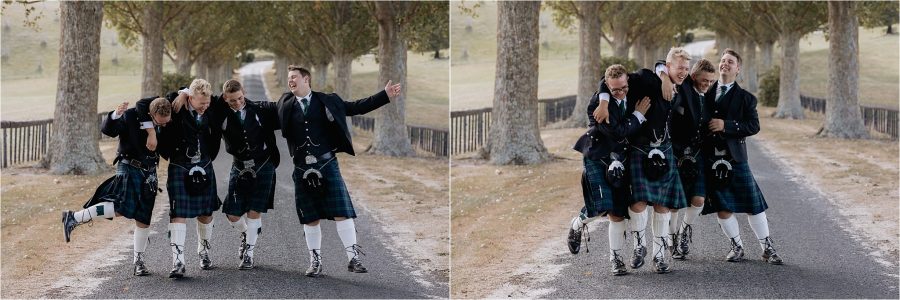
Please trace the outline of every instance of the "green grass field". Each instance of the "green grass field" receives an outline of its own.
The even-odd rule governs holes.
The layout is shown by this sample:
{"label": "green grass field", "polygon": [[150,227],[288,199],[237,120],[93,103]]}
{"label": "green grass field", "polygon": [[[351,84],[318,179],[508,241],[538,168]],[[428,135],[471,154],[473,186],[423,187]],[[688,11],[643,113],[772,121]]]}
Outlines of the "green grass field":
{"label": "green grass field", "polygon": [[[496,50],[496,3],[484,2],[477,10],[478,16],[474,18],[463,13],[459,8],[460,2],[454,2],[451,6],[451,45],[453,59],[451,71],[451,111],[492,107]],[[898,87],[900,80],[900,35],[884,35],[884,28],[860,29],[860,60],[859,91],[861,104],[897,107],[900,94]],[[577,90],[578,64],[578,44],[577,31],[558,29],[552,21],[552,11],[545,8],[541,13],[540,43],[546,42],[550,47],[540,47],[538,98],[549,98],[575,94]],[[801,42],[801,92],[809,96],[824,97],[827,91],[828,69],[828,44],[821,33],[814,33],[805,37]],[[713,33],[699,28],[694,34],[699,38],[714,38]],[[601,52],[605,56],[612,53],[611,48],[604,41]],[[780,64],[780,48],[775,48],[775,63]],[[468,53],[468,59],[462,59],[463,52]],[[473,2],[462,2],[469,8]],[[471,31],[466,29],[471,25]]]}
{"label": "green grass field", "polygon": [[[19,4],[10,5],[2,15],[3,30],[0,36],[3,53],[9,57],[0,70],[0,119],[14,121],[52,118],[56,96],[59,40],[58,2],[43,2],[36,4],[37,9],[43,11],[43,17],[38,21],[39,31],[23,26],[24,8]],[[420,54],[409,52],[408,57],[407,123],[447,129],[449,111],[449,59],[433,60],[430,53]],[[110,110],[123,101],[134,102],[139,97],[141,77],[141,49],[128,49],[117,43],[117,32],[104,26],[101,35],[101,57],[98,111]],[[385,83],[377,83],[378,67],[372,56],[363,56],[353,62],[353,93],[357,98],[369,95],[383,88]],[[174,72],[174,66],[169,58],[164,57],[164,72]],[[333,79],[334,71],[329,71],[329,84]],[[36,72],[38,64],[42,66],[42,72]],[[114,58],[118,58],[118,66],[112,63]],[[46,42],[46,47],[42,47],[42,42]]]}

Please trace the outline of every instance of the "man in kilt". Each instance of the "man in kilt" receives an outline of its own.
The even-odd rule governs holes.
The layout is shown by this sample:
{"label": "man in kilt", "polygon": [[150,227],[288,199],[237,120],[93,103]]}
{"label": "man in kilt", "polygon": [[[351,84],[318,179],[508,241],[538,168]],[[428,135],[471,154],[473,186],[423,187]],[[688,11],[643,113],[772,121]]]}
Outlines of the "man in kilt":
{"label": "man in kilt", "polygon": [[222,97],[213,97],[212,111],[223,119],[215,124],[221,123],[226,151],[234,157],[229,179],[228,193],[222,208],[233,228],[237,229],[241,236],[240,259],[239,270],[253,269],[253,259],[259,235],[262,231],[261,215],[274,207],[275,171],[280,161],[280,156],[275,140],[274,131],[279,127],[275,103],[267,101],[251,101],[245,98],[241,82],[232,79],[224,83]]}
{"label": "man in kilt", "polygon": [[356,215],[350,197],[343,180],[335,154],[341,152],[355,155],[345,117],[368,113],[390,102],[390,98],[400,94],[400,84],[392,85],[389,80],[383,91],[367,98],[350,102],[342,100],[338,95],[311,91],[310,83],[311,77],[307,69],[293,65],[288,68],[288,84],[291,92],[283,94],[277,103],[279,122],[282,134],[286,139],[295,166],[292,177],[295,185],[295,199],[297,214],[304,228],[305,237],[310,255],[310,265],[304,274],[311,277],[318,277],[322,273],[321,246],[322,233],[319,224],[321,219],[335,220],[338,234],[345,248],[348,260],[348,271],[359,273],[368,272],[359,259],[360,248],[357,243],[354,219]]}
{"label": "man in kilt", "polygon": [[645,120],[644,115],[650,106],[650,100],[646,97],[637,103],[636,107],[629,107],[626,96],[628,81],[626,69],[621,65],[617,64],[606,68],[604,79],[599,84],[608,86],[616,103],[609,113],[608,122],[599,123],[590,115],[599,104],[599,93],[594,94],[588,107],[589,123],[589,130],[578,139],[573,149],[583,154],[584,170],[581,181],[585,204],[581,214],[573,219],[569,234],[569,250],[576,255],[580,248],[581,235],[588,230],[587,223],[604,215],[608,216],[609,221],[608,234],[610,254],[609,258],[612,263],[612,274],[623,275],[628,273],[621,254],[625,241],[627,208],[632,202],[628,181],[624,164],[627,156],[628,137],[637,132]]}
{"label": "man in kilt", "polygon": [[709,190],[708,195],[709,203],[702,213],[707,214],[717,212],[719,225],[731,242],[731,249],[725,260],[732,262],[743,261],[744,252],[738,224],[733,213],[746,213],[751,227],[763,252],[762,257],[768,264],[783,265],[783,260],[776,252],[769,234],[768,223],[765,212],[768,206],[751,172],[748,161],[745,138],[757,134],[760,129],[756,107],[757,101],[755,96],[741,88],[735,81],[741,69],[742,60],[739,54],[731,49],[725,49],[718,66],[720,75],[719,79],[706,94],[707,107],[712,109],[708,128],[711,134],[707,139],[703,155],[707,157]]}
{"label": "man in kilt", "polygon": [[[173,255],[173,268],[169,275],[172,278],[181,278],[185,275],[184,249],[186,230],[186,219],[197,218],[198,252],[201,269],[207,270],[212,268],[209,254],[212,224],[213,220],[212,213],[219,209],[221,202],[216,193],[216,180],[212,162],[217,155],[220,145],[221,130],[212,124],[215,120],[208,109],[210,105],[211,85],[204,79],[195,79],[190,85],[186,108],[174,112],[171,125],[162,131],[162,138],[159,143],[159,154],[169,161],[167,187],[170,200],[170,222],[168,229]],[[137,107],[140,112],[143,102],[138,102]],[[174,101],[174,94],[169,94],[169,100]]]}
{"label": "man in kilt", "polygon": [[[101,131],[111,137],[119,137],[119,144],[114,164],[117,163],[116,175],[106,181],[98,187],[95,193],[82,210],[76,212],[64,211],[62,217],[65,240],[69,243],[73,229],[77,226],[89,222],[95,218],[103,218],[112,219],[115,215],[135,220],[133,246],[134,276],[144,276],[150,274],[143,261],[144,254],[149,242],[149,230],[156,194],[158,190],[156,169],[158,164],[158,154],[146,148],[147,136],[138,119],[138,113],[135,108],[127,109],[128,103],[124,102],[103,121]],[[149,105],[149,116],[154,131],[164,127],[171,119],[171,104],[164,98],[147,98],[152,101]]]}
{"label": "man in kilt", "polygon": [[[689,244],[692,240],[692,226],[702,211],[706,195],[705,168],[705,159],[701,152],[701,146],[703,141],[708,134],[709,110],[706,106],[705,94],[715,79],[715,67],[711,62],[705,59],[700,59],[692,68],[691,75],[675,88],[676,96],[679,100],[672,118],[672,145],[685,197],[690,200],[690,204],[684,211],[684,217],[679,227],[678,216],[678,210],[672,210],[672,218],[669,223],[670,236],[673,242],[672,249],[672,258],[677,259],[684,259],[689,252]],[[666,73],[664,65],[658,65]]]}
{"label": "man in kilt", "polygon": [[[680,48],[671,48],[666,59],[666,66],[671,72],[667,76],[645,69],[641,70],[637,73],[628,75],[629,99],[640,99],[646,96],[651,98],[651,106],[646,115],[647,120],[639,131],[630,139],[632,151],[629,156],[630,161],[628,169],[631,173],[632,195],[635,202],[629,209],[630,225],[635,241],[635,249],[631,264],[632,269],[643,266],[646,253],[646,241],[643,231],[646,226],[646,216],[644,212],[647,204],[653,205],[654,214],[652,224],[653,236],[654,265],[656,273],[668,273],[670,269],[666,257],[669,229],[670,209],[677,209],[685,207],[687,203],[677,170],[670,138],[670,125],[673,108],[677,106],[678,97],[671,101],[664,99],[662,91],[663,80],[669,80],[675,84],[680,84],[688,74],[690,57],[688,53]],[[595,112],[595,118],[601,120],[608,116],[607,102],[610,91],[604,84],[600,91],[601,104]]]}

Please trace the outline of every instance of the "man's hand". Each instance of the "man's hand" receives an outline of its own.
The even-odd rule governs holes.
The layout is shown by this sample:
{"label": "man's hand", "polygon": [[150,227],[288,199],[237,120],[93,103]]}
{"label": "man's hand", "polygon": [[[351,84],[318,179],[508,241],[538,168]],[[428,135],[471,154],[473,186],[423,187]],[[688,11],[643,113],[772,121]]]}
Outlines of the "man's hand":
{"label": "man's hand", "polygon": [[145,129],[148,133],[148,135],[146,145],[147,149],[151,151],[155,151],[157,146],[157,140],[155,128],[149,128]]}
{"label": "man's hand", "polygon": [[650,104],[650,100],[646,95],[643,99],[638,102],[635,108],[635,111],[637,111],[646,116],[648,109],[649,111]]}
{"label": "man's hand", "polygon": [[724,131],[724,120],[720,119],[712,119],[709,123],[708,127],[711,132],[720,132]]}
{"label": "man's hand", "polygon": [[121,104],[116,108],[115,115],[120,117],[123,116],[125,110],[127,109],[129,102],[126,101]]}
{"label": "man's hand", "polygon": [[172,104],[173,106],[173,112],[178,113],[182,107],[184,107],[187,103],[187,101],[188,95],[184,93],[179,93],[179,94],[176,98]]}
{"label": "man's hand", "polygon": [[389,80],[386,85],[384,89],[387,94],[389,98],[393,98],[401,94],[401,85],[400,83],[394,84],[392,86],[392,82],[393,81]]}
{"label": "man's hand", "polygon": [[669,78],[665,73],[662,73],[662,82],[661,86],[663,98],[667,101],[671,101],[673,99],[675,86],[674,85]]}
{"label": "man's hand", "polygon": [[609,101],[600,101],[598,107],[594,110],[593,115],[594,119],[599,123],[601,123],[605,121],[608,123],[609,122],[608,117],[609,116],[608,105]]}

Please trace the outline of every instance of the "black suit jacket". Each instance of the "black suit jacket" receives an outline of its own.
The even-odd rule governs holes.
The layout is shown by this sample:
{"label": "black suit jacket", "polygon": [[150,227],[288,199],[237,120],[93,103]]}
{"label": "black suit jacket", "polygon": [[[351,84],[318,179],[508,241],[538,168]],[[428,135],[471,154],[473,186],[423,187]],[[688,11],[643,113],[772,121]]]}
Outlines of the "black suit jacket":
{"label": "black suit jacket", "polygon": [[[325,107],[328,120],[326,133],[329,138],[328,143],[335,147],[337,152],[343,152],[351,155],[355,155],[353,148],[349,129],[345,117],[365,114],[391,102],[386,92],[382,90],[378,93],[369,97],[353,101],[345,101],[335,94],[329,94],[313,91],[310,97],[321,100]],[[292,93],[288,92],[283,94],[277,102],[277,114],[282,134],[287,140],[290,155],[293,157],[297,142],[293,140],[288,123],[291,117],[291,110],[294,108],[297,101],[296,96]]]}
{"label": "black suit jacket", "polygon": [[140,123],[137,117],[138,113],[134,107],[126,110],[118,119],[112,121],[111,117],[113,112],[108,113],[107,117],[104,121],[101,127],[101,132],[106,135],[112,137],[119,137],[119,142],[117,155],[131,159],[137,159],[143,162],[148,157],[154,157],[156,153],[149,151],[146,147],[147,133],[144,129],[140,129]]}
{"label": "black suit jacket", "polygon": [[[647,120],[634,135],[631,136],[630,142],[635,145],[646,146],[654,141],[654,134],[653,129],[656,129],[656,136],[663,136],[669,121],[669,115],[672,108],[679,104],[674,101],[667,101],[662,98],[661,80],[654,72],[648,69],[642,69],[635,73],[628,73],[628,80],[629,91],[627,93],[628,107],[634,108],[637,102],[645,97],[649,97],[651,105],[645,117]],[[609,87],[604,84],[600,84],[600,93],[610,93]]]}
{"label": "black suit jacket", "polygon": [[[586,157],[592,160],[598,160],[609,161],[610,153],[615,152],[620,155],[619,160],[624,159],[624,153],[628,144],[628,137],[637,132],[640,128],[641,124],[637,117],[633,115],[634,109],[631,99],[627,99],[626,103],[626,112],[622,112],[615,103],[616,99],[610,99],[609,107],[609,122],[598,123],[593,116],[593,112],[599,104],[599,92],[595,92],[590,101],[587,111],[589,122],[589,127],[586,133],[580,137],[572,149],[580,152]],[[601,79],[601,85],[605,85],[605,81]]]}
{"label": "black suit jacket", "polygon": [[[245,110],[248,112],[253,112],[260,120],[262,127],[262,132],[267,151],[274,166],[278,167],[280,160],[280,155],[275,138],[274,131],[280,128],[277,113],[277,108],[276,103],[269,101],[253,101],[245,98]],[[211,100],[210,110],[214,110],[215,119],[213,125],[221,128],[223,123],[229,119],[228,116],[234,115],[234,111],[230,108],[221,96],[213,96]],[[227,146],[230,142],[227,138],[228,135],[223,132],[222,137]],[[225,130],[234,130],[235,126],[228,125]]]}
{"label": "black suit jacket", "polygon": [[711,118],[724,119],[724,131],[710,135],[708,139],[707,157],[712,157],[713,146],[724,141],[727,145],[730,155],[738,162],[747,162],[747,155],[745,137],[754,135],[760,131],[757,108],[757,97],[744,90],[736,83],[730,88],[717,105],[714,98],[720,82],[715,82],[706,93],[707,106],[711,109]]}
{"label": "black suit jacket", "polygon": [[[206,150],[205,154],[213,160],[217,157],[221,144],[221,121],[223,117],[217,114],[216,109],[208,109],[204,114],[206,119],[205,123],[198,127],[191,112],[187,107],[183,107],[178,113],[172,112],[171,121],[161,131],[161,137],[158,137],[158,142],[157,151],[164,159],[171,160],[176,153],[181,154],[185,153],[188,143],[196,143],[196,140],[188,142],[187,138],[197,131],[203,136],[204,146]],[[158,97],[152,97],[139,100],[135,105],[137,110],[140,114],[139,117],[142,122],[150,120],[149,111],[149,104]],[[172,103],[178,94],[174,92],[168,94],[166,99]],[[212,125],[219,124],[219,126]]]}
{"label": "black suit jacket", "polygon": [[678,105],[674,109],[671,127],[671,134],[673,139],[673,143],[683,146],[691,146],[692,143],[701,142],[704,137],[708,135],[708,122],[710,118],[709,112],[711,107],[703,102],[703,110],[700,105],[699,93],[694,89],[692,79],[689,75],[677,89],[680,99]]}

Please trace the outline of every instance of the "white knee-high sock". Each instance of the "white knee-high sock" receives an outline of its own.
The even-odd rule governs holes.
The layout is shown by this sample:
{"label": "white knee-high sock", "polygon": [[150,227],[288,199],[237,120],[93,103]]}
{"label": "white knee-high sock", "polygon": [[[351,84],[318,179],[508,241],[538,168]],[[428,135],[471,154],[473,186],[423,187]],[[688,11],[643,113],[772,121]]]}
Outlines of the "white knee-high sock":
{"label": "white knee-high sock", "polygon": [[681,228],[683,229],[686,225],[693,225],[696,220],[699,216],[703,209],[703,205],[697,206],[691,205],[684,209],[684,216]]}
{"label": "white knee-high sock", "polygon": [[725,234],[729,239],[733,239],[739,246],[743,247],[742,241],[740,237],[740,233],[738,224],[736,219],[733,215],[726,219],[717,219],[720,226]]}
{"label": "white knee-high sock", "polygon": [[237,230],[238,232],[243,233],[247,231],[248,223],[247,225],[246,219],[248,219],[244,216],[240,216],[242,217],[238,219],[238,221],[231,222],[229,219],[229,221],[233,228]]}
{"label": "white knee-high sock", "polygon": [[658,213],[654,212],[653,229],[653,233],[654,237],[653,242],[653,249],[655,257],[664,257],[666,250],[663,241],[668,239],[669,221],[670,221],[671,213],[670,212],[662,213]]}
{"label": "white knee-high sock", "polygon": [[628,211],[630,219],[629,226],[628,230],[634,234],[637,234],[639,238],[634,238],[634,248],[638,248],[640,246],[646,246],[647,239],[645,235],[645,230],[647,223],[647,209],[643,212],[639,213],[635,212],[629,208]]}
{"label": "white knee-high sock", "polygon": [[624,246],[625,241],[626,227],[627,226],[625,221],[615,222],[610,220],[608,230],[608,234],[610,253],[610,258],[611,260],[616,252],[620,253]]}
{"label": "white knee-high sock", "polygon": [[113,219],[115,216],[114,203],[107,201],[91,206],[87,208],[73,213],[76,221],[80,224],[86,223],[90,221],[95,218],[100,218]]}
{"label": "white knee-high sock", "polygon": [[[321,250],[321,238],[322,240],[321,226],[317,225],[313,226],[305,225],[302,227],[304,228],[305,238],[307,245],[309,251],[312,252],[313,250],[317,251],[321,255],[320,248]],[[310,262],[314,258],[312,254],[310,256]]]}
{"label": "white knee-high sock", "polygon": [[336,228],[339,236],[344,246],[348,261],[357,256],[356,250],[353,246],[357,244],[357,239],[354,220],[351,218],[339,221],[336,221]]}
{"label": "white knee-high sock", "polygon": [[186,230],[186,223],[170,223],[168,226],[170,240],[170,244],[172,249],[173,264],[177,262],[185,263],[184,256],[184,249]]}
{"label": "white knee-high sock", "polygon": [[670,211],[670,219],[668,223],[669,231],[668,229],[669,234],[674,234],[678,233],[679,223],[678,217],[679,215],[680,210],[678,211],[673,211],[675,212]]}
{"label": "white knee-high sock", "polygon": [[205,246],[211,238],[212,234],[213,222],[207,224],[201,223],[199,219],[197,219],[197,231],[198,241],[197,252],[199,253],[205,250],[209,250]]}
{"label": "white knee-high sock", "polygon": [[767,218],[765,212],[760,213],[755,215],[748,215],[748,221],[758,240],[762,249],[765,250],[765,240],[769,235],[769,231]]}
{"label": "white knee-high sock", "polygon": [[247,251],[247,256],[253,257],[254,252],[258,237],[261,232],[262,225],[261,218],[253,219],[247,218],[247,229],[246,234],[247,240],[247,244],[251,246],[249,248]]}
{"label": "white knee-high sock", "polygon": [[133,245],[134,245],[134,262],[136,262],[138,257],[139,253],[145,253],[146,249],[149,242],[149,234],[150,228],[142,228],[135,226],[134,231]]}

